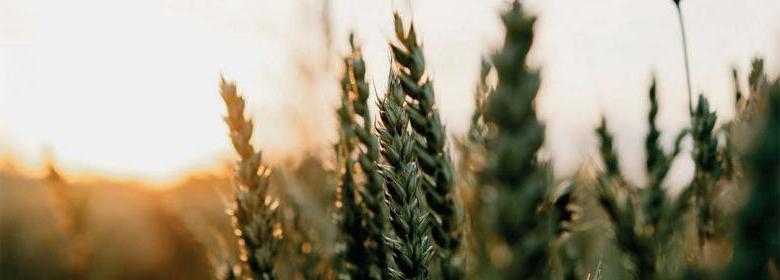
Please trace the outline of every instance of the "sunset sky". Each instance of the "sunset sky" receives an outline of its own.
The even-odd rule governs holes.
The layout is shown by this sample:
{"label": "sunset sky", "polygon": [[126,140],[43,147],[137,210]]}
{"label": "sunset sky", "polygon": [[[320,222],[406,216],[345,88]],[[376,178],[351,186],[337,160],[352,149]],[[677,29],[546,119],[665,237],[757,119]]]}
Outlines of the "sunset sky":
{"label": "sunset sky", "polygon": [[[473,105],[472,98],[480,57],[501,46],[502,30],[498,15],[506,5],[502,0],[439,0],[397,1],[331,0],[329,6],[332,46],[328,51],[322,17],[323,0],[137,0],[133,1],[95,0],[0,0],[0,159],[12,159],[31,169],[40,166],[44,151],[49,149],[65,171],[75,174],[94,174],[166,182],[194,169],[213,166],[232,155],[222,118],[225,109],[216,89],[220,74],[236,82],[247,97],[257,126],[256,144],[266,149],[272,159],[280,159],[304,149],[325,150],[335,138],[333,108],[337,105],[339,56],[347,52],[347,33],[353,29],[364,47],[373,88],[383,92],[388,65],[387,39],[392,38],[391,14],[394,9],[415,20],[424,45],[439,104],[449,133],[456,135],[465,131]],[[541,117],[547,124],[547,145],[559,176],[573,173],[581,161],[589,158],[596,144],[592,129],[603,113],[609,119],[623,157],[642,156],[646,108],[646,93],[652,72],[658,77],[661,103],[659,122],[666,145],[688,119],[679,28],[672,0],[526,0],[529,9],[539,16],[536,41],[530,63],[541,68],[544,81],[538,104]],[[765,57],[771,74],[780,68],[780,0],[682,0],[687,29],[694,92],[708,95],[721,117],[730,118],[733,87],[730,68],[738,67],[744,87],[751,57]],[[629,161],[625,167],[634,178],[641,178],[642,161]],[[673,180],[683,182],[689,172],[684,159]]]}

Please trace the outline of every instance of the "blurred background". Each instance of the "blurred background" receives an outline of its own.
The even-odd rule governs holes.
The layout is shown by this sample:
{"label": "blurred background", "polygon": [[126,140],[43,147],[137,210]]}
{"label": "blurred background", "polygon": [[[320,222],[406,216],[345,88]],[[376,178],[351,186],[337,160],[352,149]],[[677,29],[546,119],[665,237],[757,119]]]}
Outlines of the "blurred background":
{"label": "blurred background", "polygon": [[[364,46],[369,74],[376,89],[383,90],[389,61],[387,42],[392,35],[391,12],[397,10],[412,17],[420,29],[444,120],[451,134],[461,134],[467,127],[480,58],[500,46],[502,33],[498,13],[505,5],[504,0],[400,1],[297,0],[289,1],[236,0],[232,1],[183,0],[95,1],[1,0],[0,9],[0,158],[31,169],[41,166],[44,151],[50,150],[68,174],[101,174],[166,183],[196,168],[211,167],[229,154],[221,100],[216,91],[220,73],[237,82],[249,100],[261,136],[255,141],[276,159],[329,146],[335,140],[333,109],[337,103],[339,57],[347,52],[347,33],[353,30]],[[616,128],[618,145],[627,157],[639,152],[644,128],[645,92],[653,72],[658,77],[661,102],[660,127],[674,131],[685,123],[685,89],[679,28],[671,1],[548,1],[528,0],[526,6],[540,16],[531,64],[541,66],[544,82],[540,100],[540,112],[548,127],[549,149],[559,173],[571,173],[596,145],[591,132],[600,115],[605,114]],[[693,92],[707,95],[723,119],[732,116],[730,68],[736,67],[745,81],[751,57],[764,56],[770,76],[777,71],[780,49],[780,3],[773,0],[687,0],[682,4],[688,30]],[[638,173],[642,166],[627,166],[629,173]]]}
{"label": "blurred background", "polygon": [[[31,279],[64,274],[88,260],[107,262],[90,265],[90,275],[114,280],[131,274],[133,279],[209,278],[209,271],[224,259],[234,258],[235,242],[219,236],[230,236],[230,219],[223,213],[230,196],[229,164],[234,160],[223,121],[224,107],[217,90],[220,74],[238,83],[256,125],[255,144],[263,149],[272,166],[285,168],[275,180],[298,187],[282,195],[315,203],[324,210],[332,204],[332,145],[336,140],[335,108],[339,101],[338,77],[342,67],[340,57],[348,53],[347,36],[352,30],[363,46],[373,89],[383,93],[389,66],[388,40],[392,37],[392,12],[397,10],[416,23],[424,46],[439,105],[448,133],[455,137],[466,132],[474,105],[472,96],[478,77],[480,60],[501,45],[503,33],[498,15],[507,3],[501,0],[430,0],[400,1],[310,0],[278,1],[252,0],[162,0],[111,1],[0,0],[0,216],[2,275],[27,275]],[[543,83],[538,102],[539,112],[547,127],[546,148],[558,177],[571,176],[596,154],[597,143],[592,131],[603,114],[609,119],[621,157],[641,157],[645,132],[646,92],[653,74],[658,81],[661,112],[658,119],[664,145],[671,146],[675,132],[688,124],[685,78],[678,21],[671,0],[609,0],[571,1],[529,0],[523,2],[539,17],[530,63],[541,69]],[[770,78],[780,73],[780,0],[683,0],[682,4],[687,30],[693,92],[707,95],[722,122],[733,115],[733,83],[730,69],[736,68],[745,87],[752,57],[764,57]],[[679,157],[668,184],[672,189],[691,180],[693,169],[690,157]],[[622,161],[630,181],[644,181],[643,161]],[[43,257],[56,259],[44,267],[17,265],[8,262],[41,263]],[[49,191],[58,184],[67,186],[64,193]],[[64,210],[74,214],[65,219],[56,216]],[[289,178],[316,178],[320,181],[296,181]],[[305,199],[299,193],[319,192]],[[70,251],[84,252],[74,260]],[[69,234],[54,234],[54,226]]]}

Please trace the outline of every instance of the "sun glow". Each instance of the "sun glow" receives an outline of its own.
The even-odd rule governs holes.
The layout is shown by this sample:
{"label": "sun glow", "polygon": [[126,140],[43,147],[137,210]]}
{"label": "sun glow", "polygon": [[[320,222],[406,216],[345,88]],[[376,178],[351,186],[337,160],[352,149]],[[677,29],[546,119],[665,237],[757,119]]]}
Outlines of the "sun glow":
{"label": "sun glow", "polygon": [[189,170],[210,165],[229,154],[226,130],[221,120],[224,105],[216,92],[220,73],[239,81],[243,90],[264,101],[253,108],[260,118],[265,107],[277,103],[280,95],[272,94],[284,90],[262,82],[273,69],[263,68],[266,64],[285,65],[283,58],[272,57],[280,42],[264,41],[246,28],[230,29],[241,24],[241,18],[229,17],[213,19],[195,14],[183,7],[161,5],[165,1],[135,1],[124,4],[80,0],[67,3],[59,1],[32,1],[13,5],[10,13],[21,12],[14,21],[18,28],[2,34],[0,60],[0,135],[7,143],[0,150],[6,156],[13,152],[22,162],[37,164],[43,150],[50,149],[66,171],[81,173],[105,173],[121,177],[134,177],[159,181],[172,179]]}
{"label": "sun glow", "polygon": [[[376,89],[382,91],[388,63],[386,40],[391,37],[391,3],[347,0],[331,1],[333,49],[327,49],[315,38],[322,22],[301,6],[319,7],[319,1],[238,1],[158,0],[112,1],[0,0],[0,159],[13,158],[26,166],[40,166],[44,150],[51,150],[64,171],[76,174],[96,174],[168,182],[191,170],[212,166],[232,156],[226,129],[221,119],[225,108],[216,90],[220,73],[237,82],[247,98],[258,130],[256,142],[274,158],[312,148],[328,149],[333,134],[332,109],[336,102],[336,75],[327,73],[302,86],[299,55],[319,56],[337,69],[335,56],[343,53],[348,31],[354,29],[364,43],[370,76]],[[676,104],[684,87],[675,19],[667,1],[646,1],[628,4],[617,0],[597,2],[528,1],[540,16],[537,45],[530,60],[541,65],[546,80],[540,100],[540,113],[547,122],[549,147],[557,169],[571,172],[593,147],[592,129],[600,115],[616,116],[617,138],[640,139],[645,88],[652,70],[660,77],[661,103]],[[503,1],[413,1],[414,15],[429,55],[429,63],[448,132],[454,135],[466,129],[472,104],[471,95],[480,57],[500,44],[501,28],[496,15]],[[752,1],[736,7],[732,4],[687,0],[694,92],[707,92],[719,112],[729,112],[730,67],[736,65],[745,74],[751,56],[766,56],[771,69],[777,63],[780,4],[774,0]],[[660,116],[661,125],[671,129],[682,126],[686,118],[683,107],[662,106],[669,109]],[[639,153],[641,147],[626,147],[628,155]],[[343,11],[357,9],[364,13],[347,15]],[[628,167],[629,172],[640,170],[640,165]],[[339,8],[350,5],[361,7],[349,9]],[[452,7],[443,12],[441,5]]]}

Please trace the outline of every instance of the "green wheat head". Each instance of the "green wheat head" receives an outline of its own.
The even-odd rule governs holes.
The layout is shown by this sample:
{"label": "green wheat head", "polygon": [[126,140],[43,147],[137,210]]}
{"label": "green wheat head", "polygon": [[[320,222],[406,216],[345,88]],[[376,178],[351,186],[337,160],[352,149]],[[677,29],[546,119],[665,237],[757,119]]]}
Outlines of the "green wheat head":
{"label": "green wheat head", "polygon": [[338,251],[340,262],[339,269],[341,275],[358,279],[367,279],[370,274],[369,252],[365,245],[367,242],[369,233],[365,225],[366,221],[361,207],[358,203],[358,186],[354,177],[355,171],[355,154],[356,136],[354,115],[351,100],[353,75],[349,66],[350,61],[348,57],[345,61],[345,68],[341,81],[341,105],[336,111],[339,122],[339,141],[336,146],[337,159],[340,172],[339,188],[337,192],[338,198],[339,217],[337,222],[342,243]]}
{"label": "green wheat head", "polygon": [[430,216],[420,205],[418,192],[421,187],[420,174],[417,166],[415,150],[415,142],[409,130],[409,117],[404,106],[405,95],[401,86],[400,77],[391,71],[388,88],[384,98],[379,101],[380,113],[380,123],[378,130],[384,164],[381,169],[381,173],[385,179],[385,186],[390,217],[390,223],[394,233],[387,236],[396,266],[393,271],[395,277],[401,279],[425,279],[428,275],[428,264],[434,252],[432,244],[429,236]]}
{"label": "green wheat head", "polygon": [[714,128],[717,117],[714,111],[710,111],[708,100],[702,95],[700,95],[692,119],[692,134],[694,143],[693,158],[696,167],[693,180],[690,188],[694,188],[696,204],[698,208],[698,235],[700,244],[711,237],[716,234],[715,218],[716,212],[714,201],[718,192],[718,182],[722,173],[721,169],[722,165],[718,155],[718,139],[714,132]]}
{"label": "green wheat head", "polygon": [[725,272],[725,279],[771,279],[770,263],[774,263],[775,269],[780,261],[780,210],[780,173],[776,172],[780,169],[780,110],[780,79],[771,84],[767,83],[760,89],[762,98],[767,102],[760,105],[754,113],[757,119],[753,128],[756,133],[752,135],[751,147],[747,150],[743,159],[750,188],[745,206],[739,214],[733,255],[732,260]]}
{"label": "green wheat head", "polygon": [[487,201],[481,216],[485,229],[497,237],[486,249],[490,258],[482,267],[485,277],[497,277],[509,279],[530,279],[545,278],[549,244],[554,239],[553,220],[550,211],[540,211],[540,206],[545,202],[547,191],[552,181],[551,170],[537,159],[537,155],[544,141],[544,127],[536,118],[534,102],[541,81],[536,71],[528,69],[524,62],[533,40],[533,29],[535,18],[526,16],[519,3],[515,1],[502,17],[506,32],[504,46],[492,57],[498,76],[498,85],[488,98],[485,119],[490,126],[495,128],[495,133],[491,133],[487,140],[487,155],[485,167],[481,175],[485,188],[494,188],[496,193],[493,201]]}
{"label": "green wheat head", "polygon": [[470,123],[466,138],[469,143],[473,145],[483,145],[489,129],[484,118],[486,107],[486,103],[488,98],[492,93],[494,89],[488,84],[488,76],[493,66],[486,58],[481,59],[480,77],[474,92],[474,98],[475,109],[471,116]]}
{"label": "green wheat head", "polygon": [[663,254],[673,236],[683,231],[682,218],[689,207],[692,194],[691,188],[687,188],[675,199],[670,199],[662,185],[674,159],[680,152],[681,142],[687,134],[687,129],[677,135],[672,152],[665,153],[658,142],[661,133],[655,124],[658,108],[655,81],[653,80],[649,92],[648,133],[645,138],[646,168],[649,179],[647,185],[641,188],[632,185],[624,179],[619,167],[619,163],[613,142],[613,138],[604,119],[596,130],[600,143],[600,153],[606,169],[599,175],[598,197],[599,202],[614,226],[615,238],[618,246],[632,261],[634,273],[638,279],[656,279],[662,276],[669,278],[666,267],[659,267],[663,262]]}
{"label": "green wheat head", "polygon": [[453,181],[454,172],[449,152],[446,143],[447,133],[441,121],[436,105],[432,82],[429,77],[425,76],[425,60],[422,48],[418,41],[413,23],[407,33],[399,14],[395,13],[394,18],[396,36],[399,44],[390,44],[403,91],[410,98],[406,98],[406,107],[412,129],[413,128],[417,161],[422,172],[421,183],[424,191],[427,204],[435,215],[431,229],[431,233],[439,248],[439,252],[442,258],[442,274],[445,279],[460,279],[462,274],[460,262],[454,256],[461,241],[460,220],[459,216],[460,210],[457,202]]}
{"label": "green wheat head", "polygon": [[359,47],[351,38],[352,53],[350,57],[345,60],[345,65],[348,69],[353,112],[355,117],[354,130],[357,140],[357,161],[365,178],[364,182],[359,190],[363,206],[362,208],[368,236],[365,244],[368,248],[369,260],[377,271],[372,272],[371,277],[379,279],[389,277],[389,267],[387,258],[389,254],[389,250],[384,241],[388,216],[384,199],[384,179],[380,174],[378,165],[380,158],[378,140],[372,129],[373,124],[368,106],[369,86],[365,79],[366,67]]}

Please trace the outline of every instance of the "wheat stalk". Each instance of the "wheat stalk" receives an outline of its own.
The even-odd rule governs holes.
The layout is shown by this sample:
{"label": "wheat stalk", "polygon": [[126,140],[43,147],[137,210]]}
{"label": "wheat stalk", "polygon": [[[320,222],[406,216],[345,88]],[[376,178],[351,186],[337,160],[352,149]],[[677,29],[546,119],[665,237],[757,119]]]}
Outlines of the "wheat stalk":
{"label": "wheat stalk", "polygon": [[693,188],[687,188],[674,200],[668,197],[662,185],[674,159],[680,152],[681,141],[687,134],[687,130],[683,130],[677,137],[672,151],[668,154],[663,151],[658,142],[660,135],[655,123],[658,109],[654,79],[649,90],[650,108],[648,115],[648,133],[645,139],[646,165],[647,172],[650,178],[647,186],[640,188],[629,184],[624,178],[620,170],[618,158],[613,145],[612,135],[607,127],[607,123],[604,118],[596,132],[600,142],[600,153],[606,169],[599,175],[598,199],[613,225],[618,247],[629,256],[635,267],[635,275],[640,279],[655,279],[661,275],[669,276],[658,266],[663,258],[663,253],[673,235],[683,231],[682,218],[690,205],[690,199],[693,194]]}
{"label": "wheat stalk", "polygon": [[369,86],[365,79],[366,68],[360,47],[355,44],[354,37],[350,36],[352,55],[346,59],[345,64],[349,70],[349,80],[353,112],[357,120],[354,124],[354,131],[358,141],[357,150],[357,161],[365,178],[365,182],[360,190],[367,230],[367,244],[370,261],[379,271],[379,275],[371,275],[376,278],[389,278],[389,267],[387,258],[389,251],[384,241],[388,216],[384,199],[384,179],[380,174],[378,165],[379,159],[379,144],[376,136],[373,131],[372,122],[368,105],[369,91]]}
{"label": "wheat stalk", "polygon": [[391,49],[398,69],[398,73],[404,93],[410,98],[406,99],[406,104],[411,126],[414,132],[417,159],[422,175],[422,187],[424,191],[427,204],[435,215],[431,233],[440,250],[442,275],[446,279],[460,279],[462,275],[460,260],[455,257],[461,240],[459,208],[455,202],[457,198],[453,183],[453,168],[450,155],[446,146],[447,135],[436,107],[435,96],[431,79],[425,75],[425,60],[422,48],[418,41],[413,23],[407,33],[400,16],[397,12],[394,19],[396,37],[400,45],[391,44]]}
{"label": "wheat stalk", "polygon": [[575,191],[577,184],[574,180],[561,183],[561,187],[557,192],[556,198],[549,207],[555,220],[554,232],[555,236],[555,240],[554,244],[557,250],[557,258],[563,279],[578,279],[580,278],[576,273],[578,261],[582,258],[575,243],[571,241],[571,237],[574,233],[576,223],[579,221],[582,210],[579,204],[581,200]]}
{"label": "wheat stalk", "polygon": [[340,211],[338,224],[343,244],[339,254],[343,262],[340,269],[343,273],[357,279],[365,279],[369,277],[369,252],[365,246],[368,236],[362,211],[358,203],[357,184],[354,177],[355,169],[355,161],[353,157],[355,150],[355,131],[354,116],[350,94],[352,90],[350,68],[346,67],[341,80],[342,93],[341,98],[341,105],[337,110],[337,116],[339,120],[339,142],[336,146],[340,176],[337,207]]}
{"label": "wheat stalk", "polygon": [[729,180],[734,180],[737,174],[736,170],[738,169],[735,158],[734,159],[736,149],[734,141],[734,130],[736,125],[740,120],[741,116],[744,112],[743,110],[747,100],[741,90],[737,69],[733,67],[732,72],[732,77],[734,84],[734,94],[735,92],[734,106],[735,116],[724,124],[720,130],[720,132],[725,138],[725,144],[718,151],[722,166],[722,178]]}
{"label": "wheat stalk", "polygon": [[749,96],[745,96],[741,91],[736,69],[733,69],[732,74],[734,80],[735,92],[735,101],[734,108],[736,113],[733,119],[723,125],[721,132],[725,134],[725,144],[720,153],[720,157],[723,167],[723,177],[730,179],[735,182],[739,182],[742,176],[741,172],[737,172],[742,169],[738,147],[739,137],[742,131],[752,118],[755,113],[756,108],[756,104],[762,103],[768,83],[763,67],[763,59],[755,58],[751,64],[751,71],[748,78],[749,92]]}
{"label": "wheat stalk", "polygon": [[645,149],[646,159],[645,166],[649,179],[648,185],[644,189],[641,203],[645,212],[646,223],[653,229],[657,230],[661,221],[664,209],[663,209],[666,198],[666,193],[662,186],[662,184],[670,169],[673,160],[680,152],[681,142],[688,132],[687,128],[678,134],[673,149],[670,154],[666,154],[660,145],[659,140],[661,132],[657,129],[656,120],[658,112],[657,89],[655,78],[653,79],[648,93],[650,106],[648,114],[648,133],[645,138]]}
{"label": "wheat stalk", "polygon": [[288,221],[290,227],[288,236],[292,235],[289,242],[293,251],[296,263],[296,268],[302,278],[309,280],[322,279],[324,274],[328,272],[321,266],[325,257],[322,253],[322,242],[317,233],[317,227],[311,226],[312,220],[304,217],[302,205],[298,203],[292,203],[291,216]]}
{"label": "wheat stalk", "polygon": [[656,271],[655,260],[656,252],[647,236],[635,230],[638,209],[634,208],[634,202],[630,201],[630,194],[627,190],[619,170],[613,167],[619,165],[611,143],[611,135],[606,127],[606,122],[602,120],[602,124],[597,130],[601,144],[601,153],[607,169],[599,178],[599,202],[614,225],[615,236],[618,245],[624,253],[628,254],[636,268],[636,272],[639,279],[653,279]]}
{"label": "wheat stalk", "polygon": [[[478,171],[483,169],[485,149],[485,140],[489,129],[484,118],[487,97],[491,94],[493,88],[487,83],[487,77],[493,66],[487,59],[483,58],[481,65],[480,76],[474,91],[473,96],[475,105],[468,131],[465,135],[458,138],[456,143],[460,156],[458,167],[458,183],[464,191],[462,194],[467,223],[464,243],[463,247],[467,247],[469,254],[467,260],[485,260],[487,255],[484,244],[484,233],[479,225],[479,217],[482,207],[478,185]],[[469,266],[473,263],[469,261]],[[470,270],[467,265],[466,270]]]}
{"label": "wheat stalk", "polygon": [[613,142],[614,142],[613,136],[612,136],[607,127],[607,123],[606,118],[602,117],[600,125],[596,130],[596,133],[600,142],[599,151],[605,166],[603,173],[608,176],[612,178],[617,178],[618,176],[622,176],[618,158],[618,155],[616,154]]}
{"label": "wheat stalk", "polygon": [[637,216],[633,201],[629,199],[635,190],[627,185],[619,168],[619,162],[612,141],[612,136],[607,127],[606,119],[602,119],[601,125],[596,129],[600,142],[600,150],[606,169],[599,177],[599,202],[614,225],[615,236],[618,244],[622,251],[630,256],[635,266],[640,279],[651,279],[655,273],[655,253],[646,236],[634,230]]}
{"label": "wheat stalk", "polygon": [[700,247],[703,247],[705,241],[715,235],[716,233],[714,200],[719,190],[717,183],[722,173],[721,162],[718,156],[718,141],[713,131],[717,117],[716,113],[710,111],[708,100],[700,94],[696,108],[692,117],[692,134],[694,142],[693,158],[695,165],[695,171],[693,180],[690,187],[695,189],[695,198],[698,209],[698,238]]}
{"label": "wheat stalk", "polygon": [[485,139],[488,133],[488,127],[484,118],[486,107],[486,103],[488,98],[492,93],[494,89],[488,84],[488,76],[493,66],[486,58],[481,59],[480,76],[474,92],[474,98],[475,109],[471,116],[469,129],[467,135],[467,140],[474,145],[484,145]]}
{"label": "wheat stalk", "polygon": [[755,112],[758,119],[754,127],[756,133],[752,137],[752,145],[745,155],[745,165],[750,188],[745,206],[739,214],[735,245],[732,260],[726,270],[725,279],[770,279],[772,274],[769,269],[770,263],[774,262],[775,269],[780,258],[780,215],[780,177],[777,172],[780,166],[780,79],[771,84],[765,84],[760,90],[760,95],[766,102]]}
{"label": "wheat stalk", "polygon": [[429,235],[429,215],[420,205],[418,195],[420,184],[415,152],[415,143],[409,130],[409,117],[404,107],[404,100],[405,96],[398,76],[391,71],[385,98],[379,101],[380,115],[380,123],[378,129],[382,155],[385,163],[380,170],[384,178],[391,224],[394,234],[386,236],[392,248],[392,254],[397,268],[392,269],[396,278],[405,279],[427,279],[428,271],[427,265],[434,252]]}
{"label": "wheat stalk", "polygon": [[684,62],[686,77],[687,92],[689,113],[693,116],[692,94],[689,63],[687,41],[684,23],[681,9],[680,4],[680,0],[673,0],[676,10],[678,17],[678,21],[680,26],[682,42],[682,46],[684,57]]}
{"label": "wheat stalk", "polygon": [[546,266],[549,257],[548,248],[554,238],[552,213],[545,207],[540,207],[545,203],[548,188],[552,181],[552,173],[549,167],[537,158],[544,141],[544,126],[537,120],[534,102],[540,83],[538,73],[526,66],[525,59],[533,41],[533,26],[536,19],[525,14],[519,2],[514,1],[510,9],[503,14],[502,19],[506,32],[504,46],[492,59],[498,75],[497,89],[489,96],[485,118],[488,124],[496,130],[488,136],[486,164],[482,173],[484,188],[494,188],[496,193],[491,202],[486,200],[482,218],[486,228],[498,239],[486,249],[492,255],[484,268],[489,275],[510,279],[545,278],[548,272]]}
{"label": "wheat stalk", "polygon": [[749,73],[748,80],[749,92],[750,94],[748,98],[742,98],[742,102],[737,105],[737,115],[735,118],[737,123],[746,122],[751,120],[757,109],[764,101],[763,99],[768,91],[767,89],[770,84],[769,83],[764,70],[764,63],[763,59],[757,58],[752,60],[751,65],[751,72]]}
{"label": "wheat stalk", "polygon": [[274,263],[278,250],[278,244],[282,240],[283,234],[277,210],[279,202],[268,194],[268,188],[270,169],[262,164],[262,151],[256,151],[250,142],[253,132],[253,121],[244,117],[245,101],[238,93],[235,83],[226,81],[222,77],[220,87],[220,93],[227,107],[227,115],[224,119],[230,130],[231,141],[240,158],[234,176],[237,185],[234,190],[235,194],[233,208],[229,211],[233,218],[233,226],[239,239],[239,244],[242,250],[241,260],[247,265],[252,278],[257,279],[275,279]]}
{"label": "wheat stalk", "polygon": [[488,131],[488,127],[484,120],[485,102],[493,88],[487,81],[487,77],[493,66],[487,59],[483,58],[479,77],[473,95],[475,105],[471,117],[469,129],[465,134],[455,138],[455,147],[460,157],[456,170],[458,179],[456,185],[459,190],[465,213],[465,223],[463,239],[461,247],[466,249],[465,267],[463,271],[472,270],[468,268],[474,264],[473,260],[485,259],[486,253],[482,244],[483,236],[478,224],[478,217],[481,210],[481,202],[479,198],[478,177],[477,171],[483,169],[485,146],[485,141]]}

